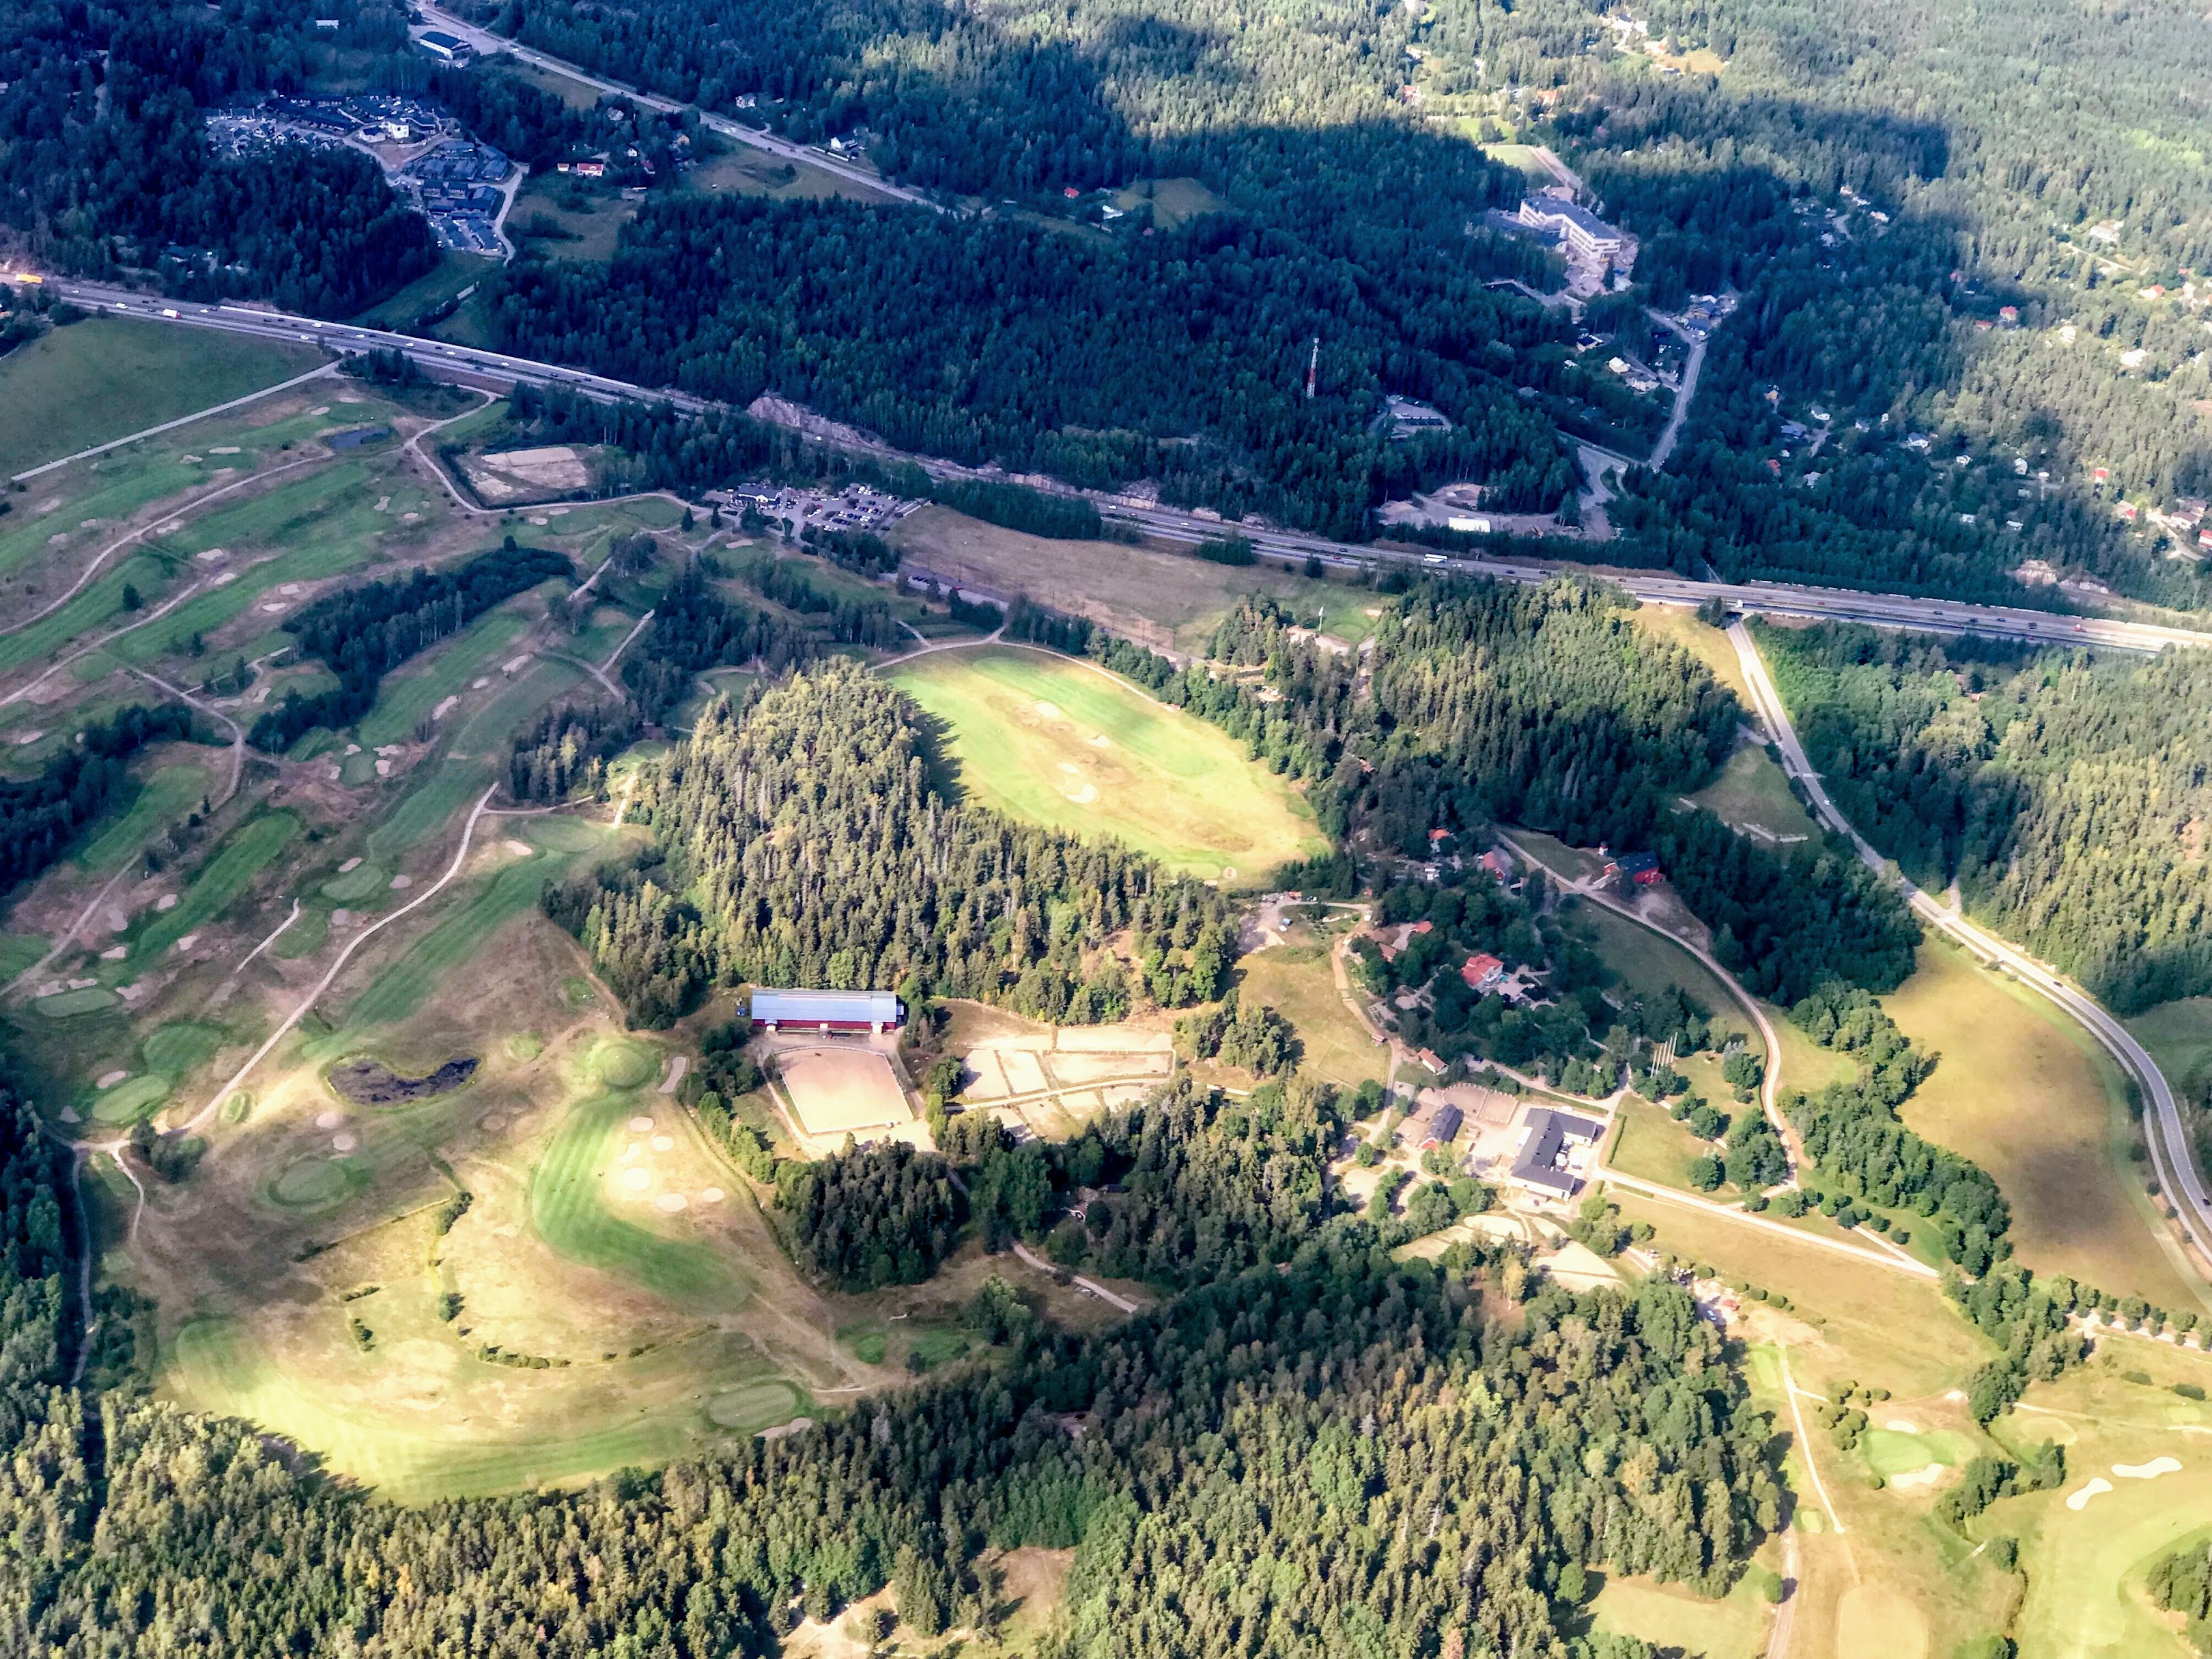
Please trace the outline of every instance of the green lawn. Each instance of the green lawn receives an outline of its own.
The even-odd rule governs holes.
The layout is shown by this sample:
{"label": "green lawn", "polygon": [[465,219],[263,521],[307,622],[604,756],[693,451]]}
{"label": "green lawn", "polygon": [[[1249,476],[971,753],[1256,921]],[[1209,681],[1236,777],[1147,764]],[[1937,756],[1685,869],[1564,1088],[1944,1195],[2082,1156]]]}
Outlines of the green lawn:
{"label": "green lawn", "polygon": [[[55,657],[81,639],[120,622],[125,615],[125,588],[136,587],[146,609],[157,607],[174,579],[174,566],[142,550],[102,567],[102,572],[59,608],[16,633],[0,637],[0,672]],[[168,618],[150,625],[168,638]]]}
{"label": "green lawn", "polygon": [[464,632],[382,681],[374,708],[358,724],[358,739],[368,749],[406,741],[444,699],[465,694],[476,678],[496,673],[500,664],[513,656],[514,646],[532,623],[520,607],[531,602],[527,596],[485,614]]}
{"label": "green lawn", "polygon": [[408,327],[424,312],[445,302],[497,270],[500,263],[495,258],[447,251],[438,266],[354,320],[371,326]]}
{"label": "green lawn", "polygon": [[1654,931],[1595,903],[1584,903],[1576,912],[1574,926],[1587,932],[1609,966],[1621,977],[1613,992],[1651,996],[1677,986],[1711,1017],[1745,1037],[1750,1053],[1764,1055],[1765,1045],[1745,1009],[1740,994],[1680,946]]}
{"label": "green lawn", "polygon": [[278,811],[257,817],[240,829],[196,875],[174,908],[156,915],[131,944],[131,958],[141,963],[153,961],[185,935],[216,920],[301,829],[301,821],[290,812]]}
{"label": "green lawn", "polygon": [[[1624,1101],[1607,1160],[1608,1165],[1632,1176],[1686,1192],[1692,1191],[1687,1177],[1687,1167],[1694,1158],[1708,1155],[1725,1157],[1721,1149],[1699,1139],[1684,1125],[1674,1120],[1663,1108],[1632,1096]],[[1747,1109],[1736,1108],[1724,1097],[1713,1103],[1717,1109],[1731,1114]]]}
{"label": "green lawn", "polygon": [[606,1202],[606,1184],[627,1134],[626,1120],[640,1109],[642,1097],[629,1090],[609,1090],[575,1104],[530,1176],[529,1200],[532,1225],[548,1246],[564,1257],[630,1280],[682,1306],[700,1310],[726,1310],[744,1302],[753,1285],[727,1259],[698,1242],[672,1238],[613,1212]]}
{"label": "green lawn", "polygon": [[1125,683],[1089,665],[1043,652],[990,647],[936,652],[885,671],[929,713],[947,722],[967,798],[1021,818],[1093,837],[1115,836],[1178,869],[1240,885],[1259,885],[1285,861],[1327,850],[1310,809],[1282,781],[1244,757],[1238,744],[1217,728],[1154,701]]}
{"label": "green lawn", "polygon": [[2148,1050],[2163,1073],[2177,1091],[2201,1092],[2203,1084],[2212,1080],[2212,995],[2182,1000],[2160,1006],[2125,1023],[2132,1033]]}
{"label": "green lawn", "polygon": [[113,317],[100,317],[53,331],[0,359],[0,476],[5,476],[295,378],[323,361],[318,350],[221,333]]}
{"label": "green lawn", "polygon": [[143,849],[149,840],[190,813],[212,786],[209,770],[189,761],[161,768],[139,787],[129,807],[84,846],[76,857],[79,868],[91,876],[108,876]]}
{"label": "green lawn", "polygon": [[1243,957],[1238,963],[1240,999],[1245,1003],[1272,1006],[1291,1022],[1304,1047],[1303,1066],[1340,1085],[1353,1088],[1364,1080],[1385,1081],[1389,1066],[1389,1049],[1376,1043],[1344,1002],[1335,986],[1326,944],[1276,945]]}
{"label": "green lawn", "polygon": [[1820,830],[1790,791],[1782,769],[1762,748],[1747,744],[1734,752],[1718,779],[1689,799],[1715,814],[1735,829],[1771,844],[1820,840]]}
{"label": "green lawn", "polygon": [[14,513],[0,520],[0,575],[54,545],[52,537],[62,535],[72,561],[79,564],[118,534],[114,528],[149,503],[175,495],[208,479],[208,465],[184,464],[174,451],[149,442],[33,482],[27,494],[15,497]]}

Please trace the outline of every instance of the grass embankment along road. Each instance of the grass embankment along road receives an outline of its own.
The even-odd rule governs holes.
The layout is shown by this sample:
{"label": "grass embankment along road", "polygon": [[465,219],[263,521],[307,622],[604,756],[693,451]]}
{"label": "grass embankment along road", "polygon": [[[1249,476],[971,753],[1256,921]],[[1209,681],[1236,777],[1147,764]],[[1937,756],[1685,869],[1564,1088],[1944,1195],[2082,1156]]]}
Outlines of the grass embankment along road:
{"label": "grass embankment along road", "polygon": [[318,350],[210,331],[170,328],[146,321],[101,316],[50,331],[0,360],[0,478],[281,383],[316,367],[323,359]]}
{"label": "grass embankment along road", "polygon": [[1097,666],[1041,650],[979,646],[935,651],[888,667],[887,677],[952,729],[951,750],[960,762],[960,784],[969,799],[1017,817],[1090,837],[1115,836],[1176,870],[1247,887],[1265,882],[1281,864],[1327,850],[1310,810],[1284,781],[1248,759],[1233,739],[1206,722],[1162,704]]}

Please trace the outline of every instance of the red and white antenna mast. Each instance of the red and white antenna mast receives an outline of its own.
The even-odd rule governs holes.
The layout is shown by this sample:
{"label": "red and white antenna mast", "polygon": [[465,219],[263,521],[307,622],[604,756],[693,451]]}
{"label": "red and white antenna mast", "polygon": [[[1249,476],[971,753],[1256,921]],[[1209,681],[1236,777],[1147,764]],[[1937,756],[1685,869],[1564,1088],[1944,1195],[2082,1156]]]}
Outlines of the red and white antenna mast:
{"label": "red and white antenna mast", "polygon": [[1317,370],[1319,339],[1317,336],[1313,340],[1304,395],[1309,401],[1316,396],[1316,385]]}

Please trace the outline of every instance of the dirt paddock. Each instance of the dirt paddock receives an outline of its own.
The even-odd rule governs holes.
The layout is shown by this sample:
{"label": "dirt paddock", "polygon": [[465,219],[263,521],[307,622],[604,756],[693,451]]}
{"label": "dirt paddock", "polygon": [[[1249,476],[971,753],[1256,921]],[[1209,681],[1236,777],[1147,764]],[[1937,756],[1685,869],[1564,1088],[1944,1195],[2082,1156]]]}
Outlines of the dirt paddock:
{"label": "dirt paddock", "polygon": [[910,1121],[913,1115],[889,1060],[881,1054],[860,1048],[825,1047],[787,1049],[776,1055],[783,1084],[807,1135],[832,1138],[850,1132],[901,1125]]}

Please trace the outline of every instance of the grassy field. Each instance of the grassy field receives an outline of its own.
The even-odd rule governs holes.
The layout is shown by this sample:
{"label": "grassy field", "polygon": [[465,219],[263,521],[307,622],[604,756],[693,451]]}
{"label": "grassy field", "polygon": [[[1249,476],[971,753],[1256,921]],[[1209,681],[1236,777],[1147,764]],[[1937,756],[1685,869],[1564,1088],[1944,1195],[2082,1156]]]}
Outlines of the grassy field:
{"label": "grassy field", "polygon": [[1765,1044],[1733,986],[1726,983],[1688,952],[1653,931],[1594,903],[1584,903],[1576,911],[1573,926],[1589,937],[1622,982],[1613,989],[1650,997],[1677,986],[1715,1019],[1744,1037],[1750,1053],[1764,1055]]}
{"label": "grassy field", "polygon": [[1268,562],[1248,567],[1219,566],[1191,556],[1117,543],[1045,539],[981,523],[939,507],[929,507],[903,519],[887,538],[924,568],[1000,593],[1032,592],[1152,648],[1203,653],[1219,621],[1248,594],[1267,593],[1309,623],[1319,614],[1325,633],[1356,645],[1394,599],[1357,586],[1304,578]]}
{"label": "grassy field", "polygon": [[78,851],[76,862],[86,874],[103,877],[112,873],[141,851],[154,836],[185,817],[213,785],[210,769],[189,761],[160,767],[141,785],[127,809],[101,829]]}
{"label": "grassy field", "polygon": [[2175,1090],[2201,1097],[2203,1085],[2212,1079],[2212,997],[2197,997],[2164,1004],[2126,1022],[2130,1032],[2143,1044]]}
{"label": "grassy field", "polygon": [[97,577],[52,613],[17,632],[0,638],[0,672],[58,657],[82,637],[94,633],[124,616],[125,587],[135,587],[149,609],[157,605],[174,579],[173,567],[149,553],[137,550],[118,562],[110,561]]}
{"label": "grassy field", "polygon": [[381,683],[374,706],[360,721],[356,736],[365,749],[407,741],[443,701],[465,693],[475,679],[495,673],[501,663],[514,655],[514,647],[532,624],[523,608],[532,601],[526,595],[483,616],[459,635],[447,641]]}
{"label": "grassy field", "polygon": [[2086,1036],[2026,991],[1980,969],[1958,948],[1933,939],[1921,949],[1916,975],[1886,1004],[1905,1033],[1942,1059],[1902,1112],[1917,1132],[1980,1163],[1995,1177],[2013,1209],[2010,1235],[2020,1259],[2038,1271],[2066,1273],[2118,1295],[2137,1294],[2171,1310],[2202,1306],[2190,1282],[2158,1243],[2126,1151],[2131,1139],[2120,1074]]}
{"label": "grassy field", "polygon": [[563,205],[556,198],[556,174],[535,175],[518,193],[507,223],[510,236],[521,242],[525,228],[543,218],[568,234],[565,238],[528,238],[530,245],[538,252],[559,261],[603,262],[612,258],[620,230],[636,218],[635,205],[611,192],[599,194],[581,211]]}
{"label": "grassy field", "polygon": [[1700,622],[1692,609],[1646,603],[1632,614],[1635,625],[1654,637],[1682,647],[1705,665],[1718,683],[1730,690],[1747,713],[1753,707],[1751,693],[1736,653],[1724,631]]}
{"label": "grassy field", "polygon": [[1273,1007],[1291,1022],[1304,1047],[1304,1066],[1340,1085],[1352,1088],[1365,1080],[1387,1081],[1390,1051],[1375,1042],[1340,996],[1335,985],[1326,944],[1275,945],[1243,957],[1238,963],[1240,998],[1248,1005],[1255,1003]]}
{"label": "grassy field", "polygon": [[301,830],[301,821],[290,812],[278,811],[256,817],[231,836],[219,852],[198,872],[174,908],[155,916],[131,945],[131,960],[141,963],[155,961],[180,939],[216,920]]}
{"label": "grassy field", "polygon": [[498,269],[500,262],[496,258],[447,251],[437,267],[354,320],[377,327],[405,327],[423,313],[446,302]]}
{"label": "grassy field", "polygon": [[54,331],[0,359],[0,477],[240,397],[306,373],[321,361],[321,353],[309,348],[112,317],[100,317]]}
{"label": "grassy field", "polygon": [[1737,830],[1774,843],[1820,840],[1820,831],[1790,790],[1783,769],[1762,748],[1747,744],[1732,755],[1720,775],[1706,788],[1686,799],[1715,814]]}
{"label": "grassy field", "polygon": [[1310,810],[1282,781],[1246,759],[1232,739],[1212,726],[1154,702],[1133,687],[1091,666],[1042,651],[994,648],[939,652],[888,669],[890,678],[952,728],[951,749],[961,763],[961,782],[969,799],[1024,819],[1091,836],[1115,836],[1180,870],[1246,885],[1260,883],[1285,861],[1326,850]]}
{"label": "grassy field", "polygon": [[[1664,1109],[1632,1096],[1622,1103],[1614,1137],[1607,1154],[1607,1164],[1625,1174],[1686,1192],[1691,1191],[1686,1168],[1692,1160],[1704,1155],[1726,1156],[1720,1149],[1698,1139],[1688,1127],[1673,1119]],[[1723,1097],[1714,1102],[1717,1109],[1732,1113],[1747,1109],[1736,1108]]]}
{"label": "grassy field", "polygon": [[1220,210],[1225,204],[1200,181],[1189,176],[1139,179],[1116,195],[1115,204],[1125,212],[1133,212],[1149,204],[1154,225],[1164,231],[1176,229],[1202,214]]}
{"label": "grassy field", "polygon": [[1759,1659],[1771,1612],[1759,1589],[1766,1574],[1762,1571],[1746,1575],[1724,1598],[1713,1599],[1698,1595],[1682,1585],[1610,1574],[1591,1607],[1595,1630],[1634,1637],[1656,1644],[1662,1651],[1699,1655],[1704,1659]]}
{"label": "grassy field", "polygon": [[0,576],[56,546],[65,548],[76,563],[114,537],[113,526],[153,502],[185,490],[207,479],[206,467],[183,463],[177,453],[153,441],[38,479],[6,519],[0,519]]}
{"label": "grassy field", "polygon": [[538,1234],[559,1255],[631,1281],[684,1307],[726,1310],[744,1301],[753,1286],[732,1262],[699,1242],[673,1238],[614,1212],[606,1200],[609,1182],[624,1143],[629,1117],[640,1109],[641,1097],[633,1089],[611,1089],[575,1104],[530,1176],[530,1218]]}

